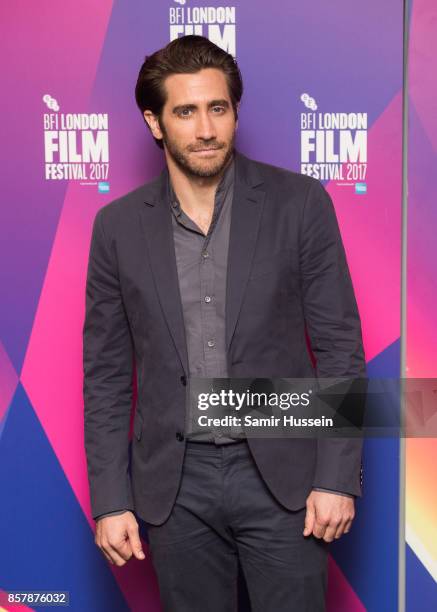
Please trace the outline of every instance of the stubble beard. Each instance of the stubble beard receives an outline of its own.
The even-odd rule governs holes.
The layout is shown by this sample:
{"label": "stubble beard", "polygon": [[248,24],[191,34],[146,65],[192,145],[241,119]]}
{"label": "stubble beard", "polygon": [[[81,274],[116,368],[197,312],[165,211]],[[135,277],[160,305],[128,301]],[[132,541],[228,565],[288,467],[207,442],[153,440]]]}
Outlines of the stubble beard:
{"label": "stubble beard", "polygon": [[[229,143],[205,141],[197,144],[188,148],[188,154],[175,143],[175,142],[168,138],[168,133],[160,127],[163,134],[163,141],[168,153],[181,170],[188,176],[193,177],[201,177],[205,178],[217,176],[227,164],[232,156],[234,148],[235,132],[233,133],[232,138]],[[217,147],[219,152],[217,158],[205,159],[200,159],[196,162],[190,152],[203,148],[213,148]],[[221,154],[225,151],[224,155]]]}

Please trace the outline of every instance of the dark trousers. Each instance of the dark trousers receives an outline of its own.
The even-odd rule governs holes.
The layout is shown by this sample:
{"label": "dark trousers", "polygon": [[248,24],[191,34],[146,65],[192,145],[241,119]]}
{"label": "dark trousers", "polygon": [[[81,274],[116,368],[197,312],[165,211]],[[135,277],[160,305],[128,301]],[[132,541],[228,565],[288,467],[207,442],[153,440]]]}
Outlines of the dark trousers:
{"label": "dark trousers", "polygon": [[[233,612],[237,610],[237,581],[239,563],[244,574],[252,612],[320,612],[325,610],[328,544],[312,536],[303,537],[305,508],[291,512],[278,503],[266,487],[252,457],[247,443],[243,441],[227,446],[187,442],[181,485],[170,517],[160,526],[147,526],[151,556],[158,580],[162,606],[165,612]],[[282,471],[286,479],[287,466],[278,464],[277,469]]]}

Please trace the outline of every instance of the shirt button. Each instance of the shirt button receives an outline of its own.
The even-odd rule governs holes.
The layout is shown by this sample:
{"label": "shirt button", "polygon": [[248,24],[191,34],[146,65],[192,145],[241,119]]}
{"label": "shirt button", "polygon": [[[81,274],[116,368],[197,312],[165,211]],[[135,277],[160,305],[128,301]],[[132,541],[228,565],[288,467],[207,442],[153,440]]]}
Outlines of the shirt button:
{"label": "shirt button", "polygon": [[208,340],[207,344],[209,348],[210,347],[214,347],[215,344],[214,340]]}
{"label": "shirt button", "polygon": [[176,438],[178,441],[182,441],[184,440],[184,436],[183,433],[182,433],[178,431],[177,433],[176,431]]}
{"label": "shirt button", "polygon": [[186,376],[185,375],[181,375],[180,379],[183,386],[186,386],[187,382]]}
{"label": "shirt button", "polygon": [[204,299],[205,302],[209,303],[211,301],[211,297],[209,296],[205,296]]}

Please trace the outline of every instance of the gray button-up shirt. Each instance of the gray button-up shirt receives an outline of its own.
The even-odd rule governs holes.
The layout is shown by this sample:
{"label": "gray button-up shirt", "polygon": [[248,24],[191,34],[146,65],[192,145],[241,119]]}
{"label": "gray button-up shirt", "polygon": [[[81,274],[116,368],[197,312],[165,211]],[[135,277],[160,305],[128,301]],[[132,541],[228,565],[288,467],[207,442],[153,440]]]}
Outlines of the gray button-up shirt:
{"label": "gray button-up shirt", "polygon": [[[212,219],[206,236],[199,227],[181,208],[168,175],[168,197],[172,212],[172,223],[179,285],[181,297],[186,338],[190,378],[228,378],[225,336],[226,277],[231,214],[234,186],[235,163],[232,157],[216,189]],[[199,414],[195,405],[198,396],[193,391],[187,403],[186,426],[186,438],[190,440],[215,442],[217,444],[230,444],[245,436],[242,428],[233,427],[228,436],[218,429],[193,428]]]}

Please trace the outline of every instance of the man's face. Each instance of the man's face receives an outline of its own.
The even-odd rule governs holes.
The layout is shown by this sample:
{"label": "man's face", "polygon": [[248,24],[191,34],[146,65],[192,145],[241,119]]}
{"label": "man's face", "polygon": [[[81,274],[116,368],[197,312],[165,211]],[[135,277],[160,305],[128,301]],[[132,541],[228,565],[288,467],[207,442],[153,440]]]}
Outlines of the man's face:
{"label": "man's face", "polygon": [[232,155],[236,127],[236,123],[225,75],[222,71],[214,68],[206,68],[194,74],[175,74],[167,77],[164,83],[167,94],[167,100],[164,106],[160,122],[155,120],[151,126],[155,137],[162,137],[167,155],[188,175],[200,177],[213,177],[220,173]]}

